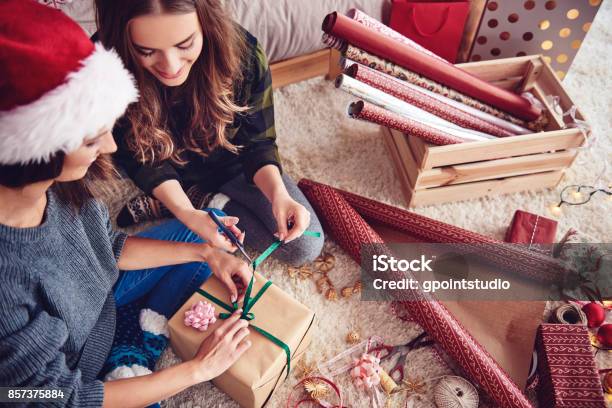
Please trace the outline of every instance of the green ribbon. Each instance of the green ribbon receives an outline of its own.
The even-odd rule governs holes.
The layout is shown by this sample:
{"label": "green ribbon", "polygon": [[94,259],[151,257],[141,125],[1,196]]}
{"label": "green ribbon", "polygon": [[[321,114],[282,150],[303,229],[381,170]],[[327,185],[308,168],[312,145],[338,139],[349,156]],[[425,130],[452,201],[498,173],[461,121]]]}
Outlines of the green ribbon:
{"label": "green ribbon", "polygon": [[[255,319],[255,315],[250,311],[265,292],[273,283],[268,280],[258,292],[251,298],[254,281],[254,275],[253,275],[246,290],[242,308],[241,319],[251,321]],[[227,311],[229,313],[220,313],[219,318],[224,320],[230,317],[239,307],[238,303],[234,302],[230,305],[217,298],[211,294],[199,288],[195,291]],[[286,379],[290,372],[291,351],[288,345],[278,338],[265,330],[251,323],[250,326],[269,340],[284,350],[287,361],[287,370]],[[278,240],[272,244],[258,257],[253,261],[252,266],[254,270],[277,249],[284,243]],[[302,235],[314,237],[320,237],[321,233],[307,230]]]}

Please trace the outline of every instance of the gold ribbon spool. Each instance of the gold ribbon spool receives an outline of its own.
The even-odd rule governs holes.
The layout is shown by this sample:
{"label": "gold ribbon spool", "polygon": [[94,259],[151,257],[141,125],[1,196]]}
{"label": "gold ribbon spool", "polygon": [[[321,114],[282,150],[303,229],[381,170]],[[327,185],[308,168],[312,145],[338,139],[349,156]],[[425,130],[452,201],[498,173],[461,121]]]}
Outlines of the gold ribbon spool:
{"label": "gold ribbon spool", "polygon": [[380,384],[383,389],[387,395],[390,395],[393,391],[398,386],[396,382],[383,370],[381,369],[380,373],[379,374],[380,380]]}

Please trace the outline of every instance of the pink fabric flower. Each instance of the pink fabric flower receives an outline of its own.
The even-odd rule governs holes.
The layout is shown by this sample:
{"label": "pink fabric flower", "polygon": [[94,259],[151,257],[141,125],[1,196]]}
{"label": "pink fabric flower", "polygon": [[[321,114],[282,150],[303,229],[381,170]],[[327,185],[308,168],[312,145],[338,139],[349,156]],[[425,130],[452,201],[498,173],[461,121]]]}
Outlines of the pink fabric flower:
{"label": "pink fabric flower", "polygon": [[208,326],[216,322],[216,318],[214,314],[214,308],[209,302],[199,301],[193,305],[191,309],[186,311],[185,314],[184,324],[187,326],[190,326],[202,332],[208,329]]}
{"label": "pink fabric flower", "polygon": [[360,358],[354,360],[354,366],[350,373],[353,380],[356,385],[361,388],[370,388],[380,383],[380,375],[381,368],[379,364],[380,363],[380,359],[370,354],[364,353]]}

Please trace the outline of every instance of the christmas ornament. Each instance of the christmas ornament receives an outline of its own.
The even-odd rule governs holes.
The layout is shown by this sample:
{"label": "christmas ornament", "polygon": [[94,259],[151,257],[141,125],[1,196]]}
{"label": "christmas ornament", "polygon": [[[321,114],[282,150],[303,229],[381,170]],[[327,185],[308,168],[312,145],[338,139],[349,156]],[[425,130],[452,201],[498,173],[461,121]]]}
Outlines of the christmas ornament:
{"label": "christmas ornament", "polygon": [[605,316],[605,310],[601,304],[595,302],[591,302],[583,306],[582,310],[587,317],[588,325],[589,328],[595,328],[600,326],[604,322]]}
{"label": "christmas ornament", "polygon": [[473,385],[463,378],[454,376],[448,376],[441,379],[435,387],[434,390],[434,399],[437,407],[442,408],[477,408],[479,399],[478,394]]}
{"label": "christmas ornament", "polygon": [[315,259],[314,263],[315,269],[323,273],[326,273],[332,270],[335,265],[335,257],[329,253],[325,253]]}
{"label": "christmas ornament", "polygon": [[346,342],[350,344],[356,344],[361,340],[361,336],[360,335],[357,331],[353,330],[349,332],[346,337]]}
{"label": "christmas ornament", "polygon": [[605,374],[603,384],[605,392],[608,394],[612,394],[612,371],[609,371]]}
{"label": "christmas ornament", "polygon": [[612,348],[612,324],[608,323],[601,326],[598,330],[597,335],[597,339],[601,345],[605,348]]}
{"label": "christmas ornament", "polygon": [[216,323],[216,318],[214,314],[215,308],[208,302],[202,301],[198,301],[193,305],[191,309],[186,311],[184,321],[185,326],[192,327],[202,332],[207,330],[210,324]]}

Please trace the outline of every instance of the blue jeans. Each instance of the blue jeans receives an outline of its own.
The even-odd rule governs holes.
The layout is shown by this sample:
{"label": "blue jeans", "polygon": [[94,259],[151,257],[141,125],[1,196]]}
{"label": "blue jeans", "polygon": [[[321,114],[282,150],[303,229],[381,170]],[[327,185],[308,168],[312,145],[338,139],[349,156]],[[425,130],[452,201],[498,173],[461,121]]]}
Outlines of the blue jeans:
{"label": "blue jeans", "polygon": [[[143,300],[147,307],[169,318],[177,311],[180,307],[211,274],[208,264],[201,262],[192,262],[192,263],[129,271],[122,271],[113,289],[117,307],[125,305],[146,296]],[[178,220],[171,220],[160,225],[155,226],[136,235],[140,237],[177,242],[199,243],[204,242]]]}

